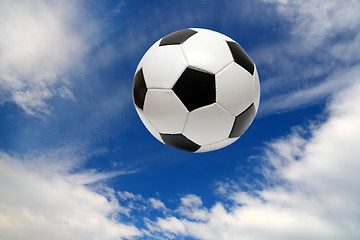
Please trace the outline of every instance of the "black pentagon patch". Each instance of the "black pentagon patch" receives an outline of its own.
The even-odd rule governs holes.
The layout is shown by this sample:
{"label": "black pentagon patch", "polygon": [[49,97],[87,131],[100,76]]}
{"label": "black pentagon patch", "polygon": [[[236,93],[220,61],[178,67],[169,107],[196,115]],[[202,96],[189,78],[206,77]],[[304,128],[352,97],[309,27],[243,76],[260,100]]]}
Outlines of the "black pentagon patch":
{"label": "black pentagon patch", "polygon": [[146,96],[147,89],[143,73],[142,68],[135,74],[133,82],[133,98],[134,102],[139,108],[143,110],[143,107],[145,99],[145,94]]}
{"label": "black pentagon patch", "polygon": [[184,42],[193,35],[197,33],[196,31],[189,29],[184,29],[177,31],[163,37],[159,45],[159,46],[172,45],[181,44]]}
{"label": "black pentagon patch", "polygon": [[255,117],[256,112],[255,109],[254,103],[252,103],[248,108],[238,115],[235,119],[235,121],[229,136],[229,138],[234,138],[239,137],[245,132],[252,122]]}
{"label": "black pentagon patch", "polygon": [[187,67],[174,85],[173,90],[179,98],[189,111],[191,111],[200,107],[215,103],[216,99],[216,90],[215,75],[195,68]]}
{"label": "black pentagon patch", "polygon": [[241,66],[245,69],[252,75],[253,75],[254,71],[254,64],[250,57],[247,54],[238,43],[234,42],[227,41],[227,43],[229,47],[235,62]]}
{"label": "black pentagon patch", "polygon": [[193,152],[197,151],[200,147],[200,146],[187,138],[184,135],[180,134],[162,134],[160,133],[162,139],[165,143],[165,144],[170,146],[174,148],[189,152]]}

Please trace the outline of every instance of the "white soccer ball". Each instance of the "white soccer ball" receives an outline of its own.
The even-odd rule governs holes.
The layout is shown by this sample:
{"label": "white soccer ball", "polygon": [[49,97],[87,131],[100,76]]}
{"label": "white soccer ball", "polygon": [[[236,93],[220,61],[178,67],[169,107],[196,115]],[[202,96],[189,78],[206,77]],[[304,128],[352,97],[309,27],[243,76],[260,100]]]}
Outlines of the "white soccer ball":
{"label": "white soccer ball", "polygon": [[133,83],[133,99],[136,110],[142,121],[151,134],[161,142],[175,148],[191,152],[205,152],[215,150],[226,146],[236,141],[246,130],[252,122],[258,109],[260,97],[260,87],[258,74],[254,63],[238,43],[224,35],[208,29],[184,29],[168,35],[159,40],[145,53],[136,70]]}

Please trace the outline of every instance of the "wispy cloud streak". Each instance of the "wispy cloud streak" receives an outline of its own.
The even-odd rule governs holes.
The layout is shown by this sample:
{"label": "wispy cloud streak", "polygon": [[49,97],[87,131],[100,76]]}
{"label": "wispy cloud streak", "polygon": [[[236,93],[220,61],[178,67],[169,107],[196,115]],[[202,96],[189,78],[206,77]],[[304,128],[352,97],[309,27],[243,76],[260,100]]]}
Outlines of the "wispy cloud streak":
{"label": "wispy cloud streak", "polygon": [[[289,36],[276,43],[253,50],[253,55],[259,65],[259,72],[262,83],[262,103],[260,109],[260,114],[268,114],[296,109],[305,105],[316,103],[340,91],[348,86],[350,79],[346,79],[347,71],[353,71],[359,60],[358,56],[354,52],[360,52],[359,43],[360,18],[357,13],[360,9],[359,2],[350,0],[346,1],[282,1],[263,1],[276,6],[279,18],[288,23],[289,31],[284,33]],[[340,78],[340,82],[336,82],[332,76],[340,72],[345,76]],[[261,66],[267,69],[262,76]]]}
{"label": "wispy cloud streak", "polygon": [[15,103],[28,114],[43,118],[51,114],[51,107],[46,101],[56,96],[71,99],[75,99],[70,89],[73,83],[68,78],[69,72],[76,67],[81,66],[81,62],[95,42],[91,37],[95,28],[91,19],[84,21],[84,9],[75,1],[66,1],[52,2],[37,0],[32,2],[24,1],[1,1],[0,6],[0,50],[0,99],[2,103],[11,101]]}

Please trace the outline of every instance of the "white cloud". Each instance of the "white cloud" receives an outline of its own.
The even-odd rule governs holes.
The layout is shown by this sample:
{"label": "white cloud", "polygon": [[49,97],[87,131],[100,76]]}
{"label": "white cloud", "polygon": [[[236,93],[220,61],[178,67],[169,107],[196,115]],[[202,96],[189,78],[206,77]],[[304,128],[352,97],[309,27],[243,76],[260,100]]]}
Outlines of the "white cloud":
{"label": "white cloud", "polygon": [[160,210],[158,209],[162,210],[161,209],[165,210],[166,208],[165,204],[161,201],[157,199],[153,198],[149,198],[149,201],[152,207],[155,209]]}
{"label": "white cloud", "polygon": [[299,89],[290,93],[280,95],[273,97],[266,101],[261,105],[262,111],[261,109],[260,114],[265,114],[277,112],[286,111],[309,105],[316,103],[320,100],[333,95],[337,93],[345,88],[350,86],[356,81],[357,81],[356,77],[360,75],[360,66],[357,65],[353,67],[344,69],[333,74],[329,76],[323,81],[316,85],[308,88]]}
{"label": "white cloud", "polygon": [[[172,237],[189,236],[200,239],[327,239],[343,239],[354,240],[360,238],[360,209],[357,205],[360,201],[360,150],[359,146],[360,132],[360,108],[358,104],[360,100],[360,91],[359,76],[357,74],[355,83],[349,88],[336,95],[328,107],[328,119],[320,126],[310,126],[308,130],[294,128],[293,133],[285,137],[277,139],[267,144],[262,159],[263,189],[247,192],[241,190],[241,186],[230,187],[233,184],[221,184],[218,193],[222,193],[227,200],[228,204],[218,202],[212,207],[207,209],[203,206],[200,198],[194,195],[189,195],[181,200],[181,206],[187,206],[187,212],[180,210],[180,215],[172,214],[154,221],[149,229],[156,233],[165,233]],[[204,209],[204,218],[198,219],[197,209]]]}
{"label": "white cloud", "polygon": [[[344,1],[326,0],[313,1],[309,0],[302,1],[296,0],[292,1],[275,0],[267,2],[275,7],[279,17],[287,24],[289,29],[288,36],[273,44],[256,49],[252,54],[257,63],[261,82],[262,98],[264,105],[260,104],[260,113],[264,114],[295,109],[302,106],[314,103],[342,90],[343,88],[348,86],[348,80],[340,82],[333,82],[334,78],[328,76],[343,71],[344,76],[348,68],[354,67],[353,64],[359,60],[358,53],[360,49],[359,39],[360,23],[360,2],[351,0]],[[261,66],[268,66],[264,76],[276,76],[267,79],[262,77]]]}
{"label": "white cloud", "polygon": [[186,228],[183,222],[178,219],[174,217],[169,217],[165,219],[163,219],[159,218],[157,222],[158,228],[159,226],[160,231],[165,231],[180,235],[185,235],[187,231],[186,232]]}
{"label": "white cloud", "polygon": [[208,210],[203,207],[202,206],[202,200],[197,196],[193,194],[189,194],[181,198],[181,204],[177,210],[177,212],[181,215],[188,218],[188,219],[197,220],[203,220],[203,221],[208,219]]}
{"label": "white cloud", "polygon": [[140,195],[136,195],[127,191],[120,191],[117,193],[120,198],[120,199],[125,200],[143,200],[142,196]]}
{"label": "white cloud", "polygon": [[[33,158],[25,160],[20,160],[0,151],[0,239],[26,239],[30,237],[36,239],[113,239],[132,238],[143,234],[136,227],[119,222],[122,213],[126,215],[127,209],[119,205],[114,190],[104,188],[104,194],[100,194],[90,190],[83,185],[67,180],[72,178],[70,173],[64,173],[68,167],[52,167],[55,163],[43,166],[41,160],[36,162]],[[91,182],[102,179],[92,172],[86,179]],[[91,178],[96,178],[90,181]]]}
{"label": "white cloud", "polygon": [[67,181],[68,180],[74,183],[84,185],[93,183],[122,175],[135,173],[139,170],[119,170],[115,171],[99,172],[95,169],[89,169],[91,170],[81,171],[83,172],[78,172],[67,177]]}
{"label": "white cloud", "polygon": [[347,31],[352,31],[360,26],[360,17],[358,13],[360,7],[360,3],[356,0],[336,1],[338,0],[319,0],[315,1],[311,0],[294,0],[292,1],[270,1],[279,3],[277,7],[280,14],[289,19],[293,25],[292,28],[292,34],[297,37],[300,37],[303,42],[302,50],[306,49],[310,50],[322,44],[323,42],[339,33]]}
{"label": "white cloud", "polygon": [[55,96],[74,99],[73,95],[69,88],[73,84],[66,79],[66,74],[74,68],[79,68],[81,61],[94,43],[94,39],[90,37],[92,33],[92,21],[83,19],[83,10],[77,1],[59,1],[55,2],[49,1],[37,0],[33,1],[0,1],[0,8],[0,86],[1,94],[0,98],[2,102],[13,101],[28,114],[41,117],[51,114],[51,107],[47,104],[47,100]]}

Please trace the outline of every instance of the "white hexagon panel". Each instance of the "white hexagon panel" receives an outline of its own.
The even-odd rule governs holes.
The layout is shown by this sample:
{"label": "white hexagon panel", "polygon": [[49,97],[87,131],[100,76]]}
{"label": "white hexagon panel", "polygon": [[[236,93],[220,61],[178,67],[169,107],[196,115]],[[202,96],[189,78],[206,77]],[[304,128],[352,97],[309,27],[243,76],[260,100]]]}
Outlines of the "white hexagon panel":
{"label": "white hexagon panel", "polygon": [[186,137],[199,145],[206,145],[220,141],[225,139],[229,137],[235,118],[233,115],[217,104],[216,103],[211,105],[200,108],[191,112],[188,117],[183,133]]}
{"label": "white hexagon panel", "polygon": [[227,41],[231,41],[234,42],[234,40],[227,36],[218,32],[207,29],[197,28],[190,28],[193,30],[201,33],[205,33],[206,35],[211,36],[218,39]]}
{"label": "white hexagon panel", "polygon": [[222,70],[215,76],[217,93],[216,96],[216,102],[234,115],[237,116],[247,108],[250,104],[254,102],[254,85],[253,76],[249,72],[245,71],[241,66],[234,62],[231,63],[231,64]]}
{"label": "white hexagon panel", "polygon": [[149,89],[147,92],[145,101],[144,106],[144,113],[147,118],[158,131],[162,133],[181,133],[183,129],[189,112],[172,90],[158,89]]}
{"label": "white hexagon panel", "polygon": [[152,46],[149,53],[145,55],[143,61],[141,62],[144,76],[147,88],[164,89],[171,89],[181,74],[187,66],[187,63],[184,57],[180,46],[178,45],[159,46],[159,42],[158,42]]}
{"label": "white hexagon panel", "polygon": [[211,34],[207,34],[203,32],[199,32],[190,38],[181,45],[184,52],[185,57],[189,65],[202,70],[215,74],[232,62],[233,58],[229,48],[226,41],[215,37]]}
{"label": "white hexagon panel", "polygon": [[196,152],[196,153],[205,152],[216,150],[227,146],[235,142],[239,138],[227,138],[223,140],[218,142],[207,145],[204,145],[199,148]]}

